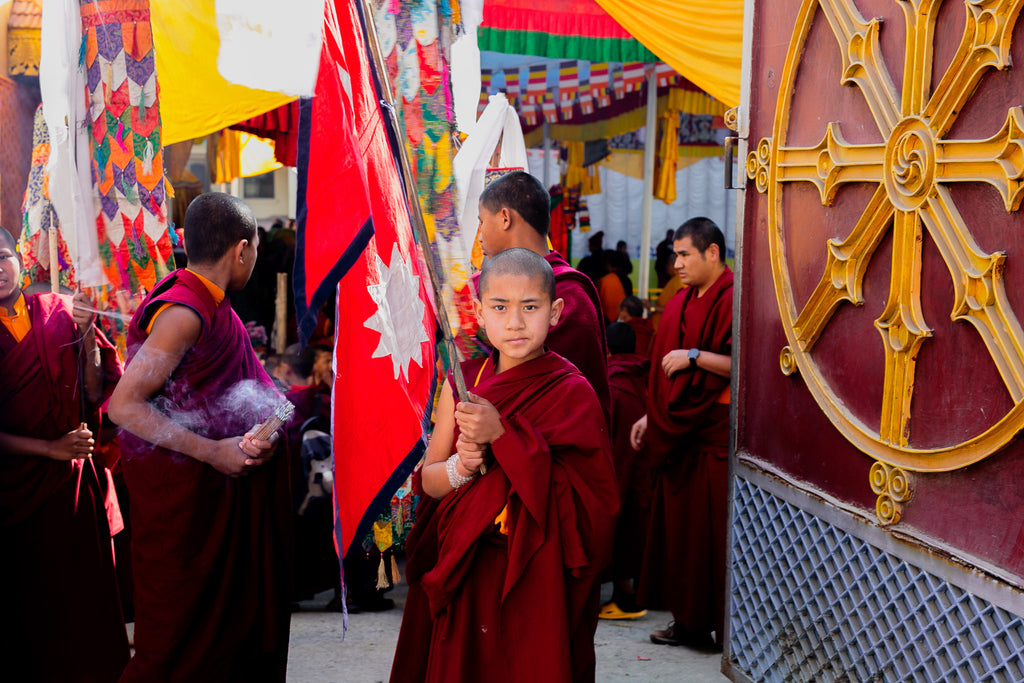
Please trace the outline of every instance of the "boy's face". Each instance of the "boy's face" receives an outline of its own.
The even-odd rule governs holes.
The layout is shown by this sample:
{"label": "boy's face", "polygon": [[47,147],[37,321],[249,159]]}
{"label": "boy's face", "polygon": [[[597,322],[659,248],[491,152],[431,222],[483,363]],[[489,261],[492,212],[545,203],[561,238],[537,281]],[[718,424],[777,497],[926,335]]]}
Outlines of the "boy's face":
{"label": "boy's face", "polygon": [[483,204],[479,204],[478,209],[479,230],[478,237],[484,258],[493,256],[510,247],[508,240],[507,228],[509,224],[508,209],[500,209],[496,214],[489,211]]}
{"label": "boy's face", "polygon": [[10,310],[20,294],[20,273],[21,269],[20,258],[13,248],[0,237],[0,306]]}
{"label": "boy's face", "polygon": [[503,371],[538,357],[543,354],[543,347],[549,328],[558,322],[564,303],[562,299],[551,300],[541,284],[541,278],[522,275],[502,275],[488,277],[481,301],[474,302],[479,322],[484,328],[490,342],[500,353],[500,370]]}

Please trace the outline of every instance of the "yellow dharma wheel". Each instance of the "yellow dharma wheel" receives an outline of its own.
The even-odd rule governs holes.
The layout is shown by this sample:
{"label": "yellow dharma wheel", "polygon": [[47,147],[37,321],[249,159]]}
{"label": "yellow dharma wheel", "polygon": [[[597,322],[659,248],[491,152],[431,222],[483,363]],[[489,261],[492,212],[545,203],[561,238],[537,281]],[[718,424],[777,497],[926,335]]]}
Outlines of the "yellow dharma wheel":
{"label": "yellow dharma wheel", "polygon": [[[894,41],[880,42],[883,21],[864,18],[853,0],[806,0],[801,6],[781,77],[772,137],[762,139],[746,159],[746,174],[767,198],[767,231],[776,297],[788,342],[779,359],[783,371],[801,376],[822,410],[849,441],[873,458],[912,471],[949,471],[969,465],[1005,447],[1024,427],[1024,334],[1005,284],[1006,252],[983,250],[972,232],[972,214],[960,209],[956,187],[999,194],[1004,218],[1017,211],[1024,193],[1024,114],[1019,106],[1002,106],[1002,126],[984,132],[989,136],[974,140],[955,124],[987,73],[1010,68],[1011,37],[1024,1],[966,0],[954,4],[921,0],[892,0],[894,20],[883,26],[889,31],[905,30],[901,54],[891,54]],[[920,381],[917,357],[939,331],[930,326],[921,299],[936,295],[922,280],[922,244],[926,238],[935,246],[951,282],[950,325],[970,326],[972,343],[993,362],[1003,386],[992,388],[1010,397],[977,433],[938,444],[912,439],[912,398]],[[880,313],[871,322],[878,334],[865,334],[859,343],[878,345],[884,358],[883,381],[868,388],[875,410],[859,414],[848,405],[849,381],[841,387],[835,358],[819,353],[818,344],[843,306],[863,306],[865,274],[873,262],[890,256],[887,292],[877,291]],[[814,29],[814,49],[821,47],[823,32],[830,35],[842,56],[841,73],[834,73],[835,86],[852,86],[869,114],[818,124],[814,145],[797,146],[787,143],[797,129],[792,112],[796,100],[822,95],[796,87],[798,73],[816,55],[807,42]],[[830,208],[840,188],[858,186],[864,209],[848,216],[842,235],[813,244],[798,233],[788,194],[801,193],[805,200],[812,185],[811,198]],[[824,267],[819,280],[798,288],[790,261],[797,249],[815,249]],[[935,59],[939,34],[952,58]],[[947,19],[953,9],[962,15],[939,27],[940,10]],[[799,120],[801,134],[806,136],[808,117]],[[966,379],[951,372],[948,382],[962,382]],[[875,128],[864,135],[865,121]],[[850,143],[868,137],[878,141]]]}

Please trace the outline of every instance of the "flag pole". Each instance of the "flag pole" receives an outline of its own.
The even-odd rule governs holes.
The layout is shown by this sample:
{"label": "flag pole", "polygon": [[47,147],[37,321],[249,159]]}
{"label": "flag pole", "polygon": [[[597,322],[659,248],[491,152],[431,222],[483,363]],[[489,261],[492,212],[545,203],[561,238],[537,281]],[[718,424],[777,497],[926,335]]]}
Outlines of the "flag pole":
{"label": "flag pole", "polygon": [[[407,205],[417,242],[422,246],[428,272],[433,288],[436,312],[451,362],[451,369],[455,382],[460,401],[469,401],[469,395],[458,359],[458,355],[442,294],[442,277],[433,258],[418,196],[412,177],[407,151],[404,142],[399,134],[398,147],[406,193]],[[362,5],[372,59],[381,83],[388,111],[396,133],[402,133],[395,108],[394,94],[387,69],[381,53],[370,0],[363,0]]]}

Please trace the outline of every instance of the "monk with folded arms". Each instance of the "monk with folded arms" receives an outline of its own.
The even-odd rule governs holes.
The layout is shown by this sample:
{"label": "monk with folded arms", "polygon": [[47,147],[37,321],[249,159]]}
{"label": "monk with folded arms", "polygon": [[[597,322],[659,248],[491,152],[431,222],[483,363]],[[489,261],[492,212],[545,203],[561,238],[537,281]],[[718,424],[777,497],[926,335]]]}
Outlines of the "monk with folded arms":
{"label": "monk with folded arms", "polygon": [[252,273],[257,251],[256,221],[243,201],[223,193],[206,193],[193,200],[185,214],[184,239],[190,268],[174,271],[155,286],[135,314],[128,333],[129,365],[110,402],[110,417],[120,426],[125,478],[131,499],[133,580],[135,591],[135,653],[121,681],[284,681],[286,670],[290,617],[292,515],[288,458],[275,455],[272,440],[255,439],[250,431],[281,399],[252,349],[245,327],[230,306],[224,291],[242,289]]}
{"label": "monk with folded arms", "polygon": [[[609,559],[619,500],[604,421],[594,390],[574,365],[543,347],[550,327],[557,323],[564,303],[555,296],[554,272],[542,256],[525,249],[508,249],[488,259],[481,274],[477,315],[494,350],[489,357],[468,361],[462,365],[472,395],[469,401],[457,402],[449,383],[442,391],[422,474],[425,493],[441,500],[436,511],[437,563],[421,580],[433,617],[426,681],[594,681],[594,641],[587,614],[593,589]],[[486,475],[480,467],[490,460]]]}
{"label": "monk with folded arms", "polygon": [[4,624],[0,641],[0,678],[11,681],[116,682],[130,655],[118,592],[111,536],[121,529],[121,517],[107,468],[92,459],[100,408],[122,371],[114,348],[94,326],[86,294],[71,296],[47,293],[27,295],[20,289],[21,265],[12,236],[0,226],[0,544],[4,554],[0,566],[0,617]]}

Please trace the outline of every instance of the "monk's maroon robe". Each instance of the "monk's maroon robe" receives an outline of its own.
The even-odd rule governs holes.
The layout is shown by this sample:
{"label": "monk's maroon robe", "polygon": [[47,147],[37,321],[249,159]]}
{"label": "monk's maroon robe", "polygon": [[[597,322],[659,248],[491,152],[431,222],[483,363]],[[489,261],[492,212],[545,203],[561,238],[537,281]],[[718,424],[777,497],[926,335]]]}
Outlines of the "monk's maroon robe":
{"label": "monk's maroon robe", "polygon": [[[558,324],[549,330],[546,346],[575,365],[594,390],[607,426],[611,424],[611,402],[607,371],[607,343],[599,298],[593,282],[585,275],[574,269],[556,252],[552,251],[544,257],[552,267],[556,282],[556,295],[565,302]],[[425,637],[431,627],[432,622],[419,580],[436,562],[436,534],[434,513],[437,502],[424,495],[417,512],[416,523],[407,540],[406,548],[408,560],[406,577],[409,586],[397,650],[404,655],[395,659],[390,680],[394,683],[422,680],[427,662],[429,637]],[[599,605],[595,596],[587,620],[596,628]],[[479,273],[475,273],[471,280],[474,292],[478,290]]]}
{"label": "monk's maroon robe", "polygon": [[[186,455],[157,447],[122,429],[121,444],[132,519],[135,602],[135,653],[121,681],[284,681],[286,671],[290,614],[292,543],[292,515],[288,459],[282,453],[244,477],[231,478]],[[173,271],[154,288],[134,317],[128,334],[129,356],[133,357],[146,338],[145,331],[153,314],[165,302],[187,305],[203,320],[200,338],[184,357],[152,403],[173,420],[212,440],[242,435],[270,412],[269,405],[281,400],[253,351],[245,329],[226,297],[218,306],[203,283],[187,270]]]}
{"label": "monk's maroon robe", "polygon": [[630,443],[631,426],[645,413],[647,386],[649,379],[650,363],[646,357],[636,354],[623,353],[609,355],[608,366],[612,405],[613,456],[621,504],[621,512],[617,526],[612,571],[613,579],[631,579],[638,576],[644,545],[652,487],[650,469],[646,453],[635,451]]}
{"label": "monk's maroon robe", "polygon": [[648,427],[645,439],[654,473],[654,488],[646,548],[637,596],[641,604],[662,605],[670,610],[679,626],[704,636],[714,630],[720,643],[724,618],[729,428],[729,405],[719,401],[730,380],[699,369],[681,371],[668,379],[661,367],[661,360],[670,350],[695,348],[722,354],[731,355],[733,274],[728,268],[700,298],[693,287],[681,290],[667,305],[656,336],[647,408]]}
{"label": "monk's maroon robe", "polygon": [[635,348],[636,353],[646,358],[650,358],[653,347],[654,331],[652,321],[647,318],[632,318],[627,322],[634,331],[636,343]]}
{"label": "monk's maroon robe", "polygon": [[611,404],[607,375],[607,343],[600,300],[594,283],[584,274],[574,269],[556,252],[552,251],[544,257],[553,268],[556,284],[556,296],[565,302],[558,324],[550,328],[545,346],[574,364],[594,389],[607,423],[610,424]]}
{"label": "monk's maroon robe", "polygon": [[[105,467],[92,459],[65,461],[0,453],[0,546],[5,554],[0,564],[0,621],[0,679],[15,681],[116,681],[130,655],[118,595],[111,536],[119,530],[120,515]],[[79,371],[80,342],[69,297],[46,293],[25,297],[32,330],[19,342],[0,324],[0,432],[49,440],[60,438],[86,421],[98,436],[98,406],[84,401]],[[97,330],[96,337],[102,353],[105,400],[122,371],[113,346]]]}
{"label": "monk's maroon robe", "polygon": [[[594,679],[593,630],[587,614],[600,571],[608,564],[617,509],[617,495],[607,433],[592,389],[576,368],[555,353],[549,353],[496,375],[490,360],[473,392],[496,404],[506,432],[491,445],[495,460],[490,471],[440,500],[437,510],[437,563],[421,580],[434,618],[426,681],[578,681]],[[499,534],[493,520],[507,505],[508,535]],[[467,376],[477,377],[484,358],[463,364]]]}

